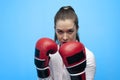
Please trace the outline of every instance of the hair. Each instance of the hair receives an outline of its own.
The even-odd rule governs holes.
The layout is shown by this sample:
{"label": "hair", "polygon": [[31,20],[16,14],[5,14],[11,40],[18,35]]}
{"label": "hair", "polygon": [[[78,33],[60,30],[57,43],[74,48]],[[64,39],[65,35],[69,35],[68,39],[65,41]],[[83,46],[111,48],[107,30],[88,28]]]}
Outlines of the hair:
{"label": "hair", "polygon": [[[72,19],[74,20],[75,25],[78,30],[79,27],[78,22],[78,18],[74,10],[71,6],[64,6],[60,8],[56,14],[54,18],[54,28],[56,28],[56,22],[59,20]],[[76,40],[80,41],[79,36],[77,31],[76,36]],[[57,36],[55,32],[54,40],[57,42],[58,42]]]}

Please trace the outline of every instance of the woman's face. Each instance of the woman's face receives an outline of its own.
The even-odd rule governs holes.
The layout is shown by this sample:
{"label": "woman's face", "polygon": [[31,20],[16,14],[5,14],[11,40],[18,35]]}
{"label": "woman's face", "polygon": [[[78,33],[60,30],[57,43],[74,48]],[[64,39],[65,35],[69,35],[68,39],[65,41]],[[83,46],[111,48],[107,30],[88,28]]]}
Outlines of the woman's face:
{"label": "woman's face", "polygon": [[76,39],[77,28],[76,27],[73,21],[74,20],[68,19],[64,19],[66,20],[58,20],[56,24],[56,29],[55,29],[58,41],[59,41],[61,45],[64,43],[71,41],[75,41]]}

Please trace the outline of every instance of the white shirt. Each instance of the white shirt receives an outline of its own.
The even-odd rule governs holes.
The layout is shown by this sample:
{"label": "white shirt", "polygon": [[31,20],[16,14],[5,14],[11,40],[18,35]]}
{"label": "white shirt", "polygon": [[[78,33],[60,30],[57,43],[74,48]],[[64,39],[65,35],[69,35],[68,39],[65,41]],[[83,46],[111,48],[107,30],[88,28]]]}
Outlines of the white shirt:
{"label": "white shirt", "polygon": [[[43,79],[38,79],[41,80],[71,80],[68,72],[65,66],[59,53],[59,52],[54,53],[56,54],[51,54],[50,57],[49,68],[50,66],[50,73],[51,71],[49,78]],[[86,53],[86,55],[87,65],[85,70],[86,74],[86,80],[94,80],[94,78],[96,67],[95,58],[92,52],[86,48],[85,47]]]}

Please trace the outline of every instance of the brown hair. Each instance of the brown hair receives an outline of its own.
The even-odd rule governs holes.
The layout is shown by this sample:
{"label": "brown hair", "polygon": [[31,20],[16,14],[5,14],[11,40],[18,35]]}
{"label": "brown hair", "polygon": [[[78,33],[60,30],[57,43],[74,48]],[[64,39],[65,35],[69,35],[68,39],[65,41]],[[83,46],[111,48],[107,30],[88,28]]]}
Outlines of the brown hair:
{"label": "brown hair", "polygon": [[[77,29],[79,28],[78,23],[78,18],[74,10],[71,6],[63,6],[63,8],[62,6],[56,14],[54,18],[54,28],[56,28],[56,22],[59,20],[72,19],[74,20],[75,25]],[[54,40],[57,41],[58,41],[56,33],[55,32]],[[79,38],[78,32],[76,35],[76,39],[79,41],[80,41]]]}

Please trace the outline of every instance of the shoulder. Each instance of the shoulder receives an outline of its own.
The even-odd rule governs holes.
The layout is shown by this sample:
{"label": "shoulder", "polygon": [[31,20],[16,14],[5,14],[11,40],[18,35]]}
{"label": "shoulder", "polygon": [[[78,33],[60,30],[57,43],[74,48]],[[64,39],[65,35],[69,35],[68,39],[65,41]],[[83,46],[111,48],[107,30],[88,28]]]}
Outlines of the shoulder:
{"label": "shoulder", "polygon": [[87,48],[85,46],[86,56],[90,58],[90,57],[94,58],[95,57],[92,51],[91,51]]}
{"label": "shoulder", "polygon": [[92,51],[91,51],[87,48],[85,46],[86,54],[87,64],[90,65],[94,65],[95,67],[95,57]]}
{"label": "shoulder", "polygon": [[96,66],[95,57],[93,53],[94,52],[92,52],[87,48],[85,48],[86,52],[86,57],[87,63],[85,71],[86,71],[86,80],[94,80],[94,76],[96,71]]}

